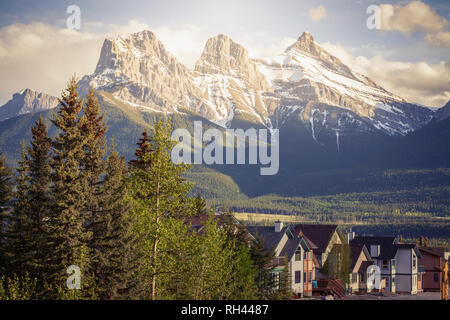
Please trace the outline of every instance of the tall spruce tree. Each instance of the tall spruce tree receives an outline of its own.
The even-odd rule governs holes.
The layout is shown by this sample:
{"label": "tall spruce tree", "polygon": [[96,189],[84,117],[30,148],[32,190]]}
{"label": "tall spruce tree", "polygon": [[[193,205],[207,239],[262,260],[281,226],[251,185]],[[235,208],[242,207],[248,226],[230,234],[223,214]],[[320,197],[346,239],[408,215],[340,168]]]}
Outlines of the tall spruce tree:
{"label": "tall spruce tree", "polygon": [[[21,159],[18,163],[15,198],[14,208],[8,233],[9,263],[12,273],[21,277],[29,276],[38,284],[38,288],[42,288],[47,278],[47,272],[46,267],[49,253],[52,249],[49,237],[48,222],[50,178],[50,153],[51,142],[47,134],[47,128],[41,116],[31,129],[32,137],[30,146],[26,147],[23,141]],[[41,290],[35,294],[41,294]]]}
{"label": "tall spruce tree", "polygon": [[208,212],[208,210],[206,206],[206,202],[200,194],[199,192],[196,197],[192,199],[192,203],[193,213],[199,215],[207,214]]}
{"label": "tall spruce tree", "polygon": [[258,291],[258,299],[269,299],[272,293],[274,285],[271,275],[275,267],[272,262],[275,256],[275,252],[273,248],[271,249],[267,249],[263,238],[258,236],[257,235],[256,241],[252,242],[251,249],[250,251],[252,260],[256,270],[255,281]]}
{"label": "tall spruce tree", "polygon": [[22,141],[21,158],[18,163],[16,182],[16,189],[14,193],[16,200],[12,214],[10,216],[8,228],[6,234],[6,245],[7,251],[6,255],[8,262],[8,274],[11,276],[15,275],[20,276],[24,276],[28,269],[27,265],[34,248],[30,247],[30,225],[30,219],[29,215],[30,201],[28,188],[29,180],[28,171],[29,173],[29,162],[26,153],[25,141]]}
{"label": "tall spruce tree", "polygon": [[140,298],[142,283],[139,283],[138,267],[137,236],[132,232],[133,222],[134,221],[130,213],[130,206],[127,197],[126,172],[126,163],[124,157],[119,155],[113,145],[109,156],[106,161],[106,173],[102,185],[102,196],[99,203],[101,209],[98,229],[100,238],[98,240],[99,250],[97,251],[95,264],[96,268],[95,274],[100,298],[105,299],[131,299]]}
{"label": "tall spruce tree", "polygon": [[13,187],[12,180],[13,176],[12,174],[12,170],[6,166],[6,160],[4,156],[0,153],[0,273],[5,274],[7,265],[6,250],[6,234],[9,215],[6,207],[7,203],[11,200]]}
{"label": "tall spruce tree", "polygon": [[51,140],[48,136],[47,127],[41,116],[31,129],[32,133],[32,137],[29,148],[27,146],[27,154],[29,166],[29,185],[28,190],[30,203],[28,216],[30,220],[28,233],[29,232],[30,246],[34,249],[29,261],[30,268],[28,272],[33,276],[41,280],[46,280],[48,256],[52,246],[49,231],[50,190],[51,178],[51,169],[50,164],[51,156],[50,152],[51,146]]}
{"label": "tall spruce tree", "polygon": [[12,196],[12,170],[6,166],[6,159],[0,151],[0,206],[4,206],[11,200]]}
{"label": "tall spruce tree", "polygon": [[60,107],[53,117],[52,122],[59,131],[52,144],[53,158],[51,163],[52,169],[52,183],[51,233],[53,238],[54,251],[51,253],[53,258],[50,265],[52,269],[52,278],[51,285],[61,288],[65,286],[67,276],[66,271],[69,266],[75,265],[80,268],[84,285],[88,282],[90,266],[87,245],[91,236],[84,228],[85,221],[87,180],[81,168],[81,163],[84,158],[84,148],[87,138],[81,133],[80,113],[84,101],[78,95],[76,78],[72,77],[60,100]]}
{"label": "tall spruce tree", "polygon": [[150,137],[148,135],[148,131],[146,130],[142,133],[142,137],[139,140],[137,144],[136,144],[138,147],[135,152],[136,159],[131,160],[129,164],[133,168],[145,170],[150,168],[151,164],[151,159],[149,155],[152,151],[152,141]]}
{"label": "tall spruce tree", "polygon": [[100,104],[95,96],[95,92],[92,87],[88,94],[87,99],[83,107],[83,115],[79,121],[80,130],[84,140],[83,151],[80,161],[80,166],[83,177],[87,184],[84,193],[86,206],[84,212],[87,223],[86,226],[92,235],[89,244],[91,251],[91,265],[93,273],[96,277],[101,267],[99,259],[103,249],[101,241],[105,238],[105,229],[101,227],[104,220],[102,209],[100,203],[103,198],[107,196],[102,189],[102,175],[104,175],[105,169],[106,141],[105,136],[107,128],[103,120],[104,118],[100,111]]}

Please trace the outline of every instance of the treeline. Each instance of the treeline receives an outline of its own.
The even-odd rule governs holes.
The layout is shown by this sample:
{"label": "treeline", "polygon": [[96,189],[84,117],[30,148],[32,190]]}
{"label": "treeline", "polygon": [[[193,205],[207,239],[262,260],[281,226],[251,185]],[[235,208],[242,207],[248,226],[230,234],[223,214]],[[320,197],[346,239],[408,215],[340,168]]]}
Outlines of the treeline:
{"label": "treeline", "polygon": [[225,205],[231,206],[237,212],[299,215],[308,218],[327,221],[331,220],[348,219],[365,222],[379,222],[393,219],[397,221],[410,222],[416,218],[423,218],[446,217],[450,211],[450,187],[442,187],[407,190],[402,190],[391,192],[365,192],[324,196],[304,197],[288,197],[273,195],[262,196],[254,198],[236,197],[232,201],[222,200]]}
{"label": "treeline", "polygon": [[430,222],[401,224],[393,222],[394,223],[387,224],[389,223],[373,225],[356,225],[351,229],[360,235],[389,236],[401,236],[404,238],[412,239],[419,238],[422,236],[435,239],[444,239],[448,242],[450,238],[450,222],[442,223]]}
{"label": "treeline", "polygon": [[[114,144],[108,147],[105,138],[107,127],[92,89],[85,100],[78,96],[76,79],[72,78],[62,95],[60,106],[50,121],[59,130],[53,139],[48,136],[46,123],[40,118],[33,127],[30,145],[22,144],[22,154],[15,174],[5,166],[5,158],[0,156],[0,299],[270,299],[290,298],[287,280],[274,286],[270,279],[272,252],[266,252],[262,241],[249,240],[244,231],[229,215],[223,215],[221,225],[212,211],[207,209],[202,196],[188,197],[191,186],[182,176],[189,167],[171,162],[170,153],[174,143],[171,139],[172,126],[169,121],[159,120],[150,133],[144,132],[138,143],[134,159],[127,164],[124,157],[115,150]],[[206,216],[200,233],[190,222],[194,215]]]}

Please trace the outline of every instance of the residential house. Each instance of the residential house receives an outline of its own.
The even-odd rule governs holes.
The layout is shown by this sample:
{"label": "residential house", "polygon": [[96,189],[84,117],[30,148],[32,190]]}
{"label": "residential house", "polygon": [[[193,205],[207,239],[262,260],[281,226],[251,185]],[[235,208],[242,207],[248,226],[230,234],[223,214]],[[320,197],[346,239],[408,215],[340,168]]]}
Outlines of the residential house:
{"label": "residential house", "polygon": [[350,257],[351,261],[350,270],[349,282],[347,288],[350,293],[361,292],[367,292],[367,271],[368,267],[374,264],[369,252],[364,244],[356,243],[350,243]]}
{"label": "residential house", "polygon": [[367,248],[374,263],[380,268],[381,278],[386,284],[386,291],[393,293],[406,293],[415,294],[422,291],[421,285],[423,272],[419,271],[418,260],[421,256],[419,250],[415,244],[410,244],[398,243],[396,237],[375,237],[359,236],[351,241],[351,243],[364,244]]}
{"label": "residential house", "polygon": [[296,235],[304,235],[316,246],[313,248],[313,252],[319,263],[319,268],[321,268],[326,261],[329,254],[333,248],[334,244],[342,244],[343,240],[338,231],[337,225],[320,224],[297,224],[292,227],[293,231]]}
{"label": "residential house", "polygon": [[276,281],[279,280],[284,269],[284,259],[287,258],[288,262],[291,286],[291,290],[297,297],[312,296],[312,282],[315,278],[315,268],[317,261],[314,256],[311,246],[315,246],[312,242],[304,236],[299,235],[294,233],[291,226],[284,226],[283,223],[278,221],[274,226],[251,226],[247,227],[249,231],[254,237],[263,239],[267,250],[273,249],[275,253],[273,276]]}
{"label": "residential house", "polygon": [[442,288],[442,277],[443,263],[447,260],[450,253],[450,250],[442,247],[418,247],[421,254],[421,258],[419,258],[419,266],[424,266],[423,287],[423,291],[440,291]]}
{"label": "residential house", "polygon": [[[215,213],[212,217],[215,219],[218,227],[221,228],[225,226],[230,227],[233,233],[236,234],[239,232],[242,232],[242,236],[245,241],[250,245],[251,241],[255,241],[254,237],[250,234],[244,225],[232,215],[227,215]],[[202,234],[204,230],[205,224],[211,216],[208,214],[201,214],[197,215],[189,216],[185,218],[186,223],[190,225],[190,230],[193,231],[195,230],[198,234]]]}

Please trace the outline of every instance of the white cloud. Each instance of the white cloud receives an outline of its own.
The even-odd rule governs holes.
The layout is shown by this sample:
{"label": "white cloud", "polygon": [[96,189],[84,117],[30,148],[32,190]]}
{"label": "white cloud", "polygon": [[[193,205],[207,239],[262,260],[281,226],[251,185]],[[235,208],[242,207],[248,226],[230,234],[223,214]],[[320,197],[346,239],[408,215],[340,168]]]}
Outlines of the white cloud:
{"label": "white cloud", "polygon": [[310,8],[308,12],[310,18],[315,22],[317,22],[323,19],[327,16],[327,12],[324,6],[321,5],[316,8]]}
{"label": "white cloud", "polygon": [[[203,30],[193,25],[177,25],[153,27],[135,20],[130,20],[127,25],[116,25],[94,22],[82,24],[82,32],[54,27],[44,23],[16,24],[0,28],[0,100],[0,105],[10,99],[13,93],[27,87],[32,89],[58,96],[73,73],[82,76],[93,72],[99,57],[101,46],[105,37],[114,37],[119,34],[136,32],[146,29],[152,30],[172,54],[191,69],[199,57],[208,38],[215,35],[209,30]],[[379,54],[373,58],[356,57],[344,47],[327,43],[323,46],[357,71],[368,76],[387,89],[410,100],[427,105],[440,106],[450,98],[450,61],[436,64],[421,63],[408,63],[388,60]],[[264,33],[246,33],[240,32],[231,38],[247,48],[251,57],[264,57],[273,56],[283,51],[297,39],[287,37],[278,41]],[[440,35],[426,40],[433,43],[441,40]]]}
{"label": "white cloud", "polygon": [[434,64],[423,62],[414,63],[388,60],[380,54],[378,54],[371,58],[360,56],[356,57],[340,44],[323,43],[321,46],[341,60],[355,71],[365,75],[369,77],[379,85],[392,92],[410,101],[422,104],[427,106],[442,107],[450,98],[450,60]]}
{"label": "white cloud", "polygon": [[164,44],[168,50],[188,66],[192,67],[200,55],[208,36],[192,25],[184,26],[169,26],[153,28],[136,20],[130,20],[127,25],[104,24],[100,22],[87,22],[82,24],[82,31],[78,31],[55,27],[44,23],[19,24],[19,23],[0,28],[0,75],[0,106],[11,98],[12,94],[24,88],[29,88],[57,96],[61,93],[67,82],[74,73],[79,77],[93,72],[99,57],[101,47],[105,38],[115,37],[120,34],[132,33],[144,30],[152,30]]}
{"label": "white cloud", "polygon": [[437,13],[428,5],[420,1],[413,1],[404,6],[387,4],[380,5],[381,19],[381,30],[388,31],[397,31],[408,34],[412,32],[419,31],[426,32],[425,40],[431,45],[434,46],[446,48],[450,48],[450,32],[446,31],[446,30],[450,24],[448,20]]}
{"label": "white cloud", "polygon": [[428,34],[425,36],[425,40],[432,46],[440,47],[450,49],[450,32],[446,31],[441,31],[434,34]]}
{"label": "white cloud", "polygon": [[14,24],[0,29],[0,72],[2,76],[0,80],[0,99],[1,105],[11,98],[11,94],[27,87],[55,95],[59,95],[61,90],[65,85],[72,74],[82,75],[93,72],[102,42],[102,38],[90,33],[83,33],[73,30],[56,28],[43,23],[32,23],[30,24]]}
{"label": "white cloud", "polygon": [[380,5],[381,13],[381,29],[384,30],[390,31],[394,30],[406,33],[416,31],[437,32],[443,30],[448,24],[447,19],[441,16],[434,11],[426,4],[420,1],[413,1],[405,6],[386,4]]}

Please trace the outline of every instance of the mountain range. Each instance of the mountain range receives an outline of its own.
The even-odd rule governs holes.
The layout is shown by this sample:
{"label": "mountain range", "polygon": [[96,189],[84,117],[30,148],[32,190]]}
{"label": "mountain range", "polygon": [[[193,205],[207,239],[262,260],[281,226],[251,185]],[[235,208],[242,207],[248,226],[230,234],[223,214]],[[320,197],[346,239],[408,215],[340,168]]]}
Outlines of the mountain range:
{"label": "mountain range", "polygon": [[[192,70],[180,63],[150,30],[104,40],[95,71],[90,75],[83,76],[79,82],[80,93],[85,96],[90,86],[95,87],[109,126],[108,139],[114,138],[121,151],[130,159],[139,133],[161,115],[172,117],[176,126],[192,130],[192,120],[203,120],[206,126],[220,129],[256,127],[280,130],[280,173],[275,177],[262,178],[258,176],[258,170],[250,166],[200,166],[192,170],[191,177],[205,193],[216,185],[229,185],[250,196],[272,193],[289,194],[298,190],[302,194],[339,192],[339,177],[345,179],[359,171],[361,175],[379,168],[425,168],[448,167],[450,157],[448,149],[450,121],[450,103],[439,109],[428,108],[408,101],[386,90],[367,77],[354,71],[318,45],[311,34],[305,32],[279,56],[263,59],[252,59],[245,48],[225,35],[219,35],[208,40],[200,57]],[[28,140],[31,124],[41,115],[48,120],[54,108],[58,107],[58,98],[27,89],[14,94],[11,100],[0,108],[0,146],[11,164],[18,159],[21,139]],[[299,186],[307,175],[323,176],[328,174],[327,179],[313,182],[311,186]],[[322,188],[321,183],[328,184]]]}

